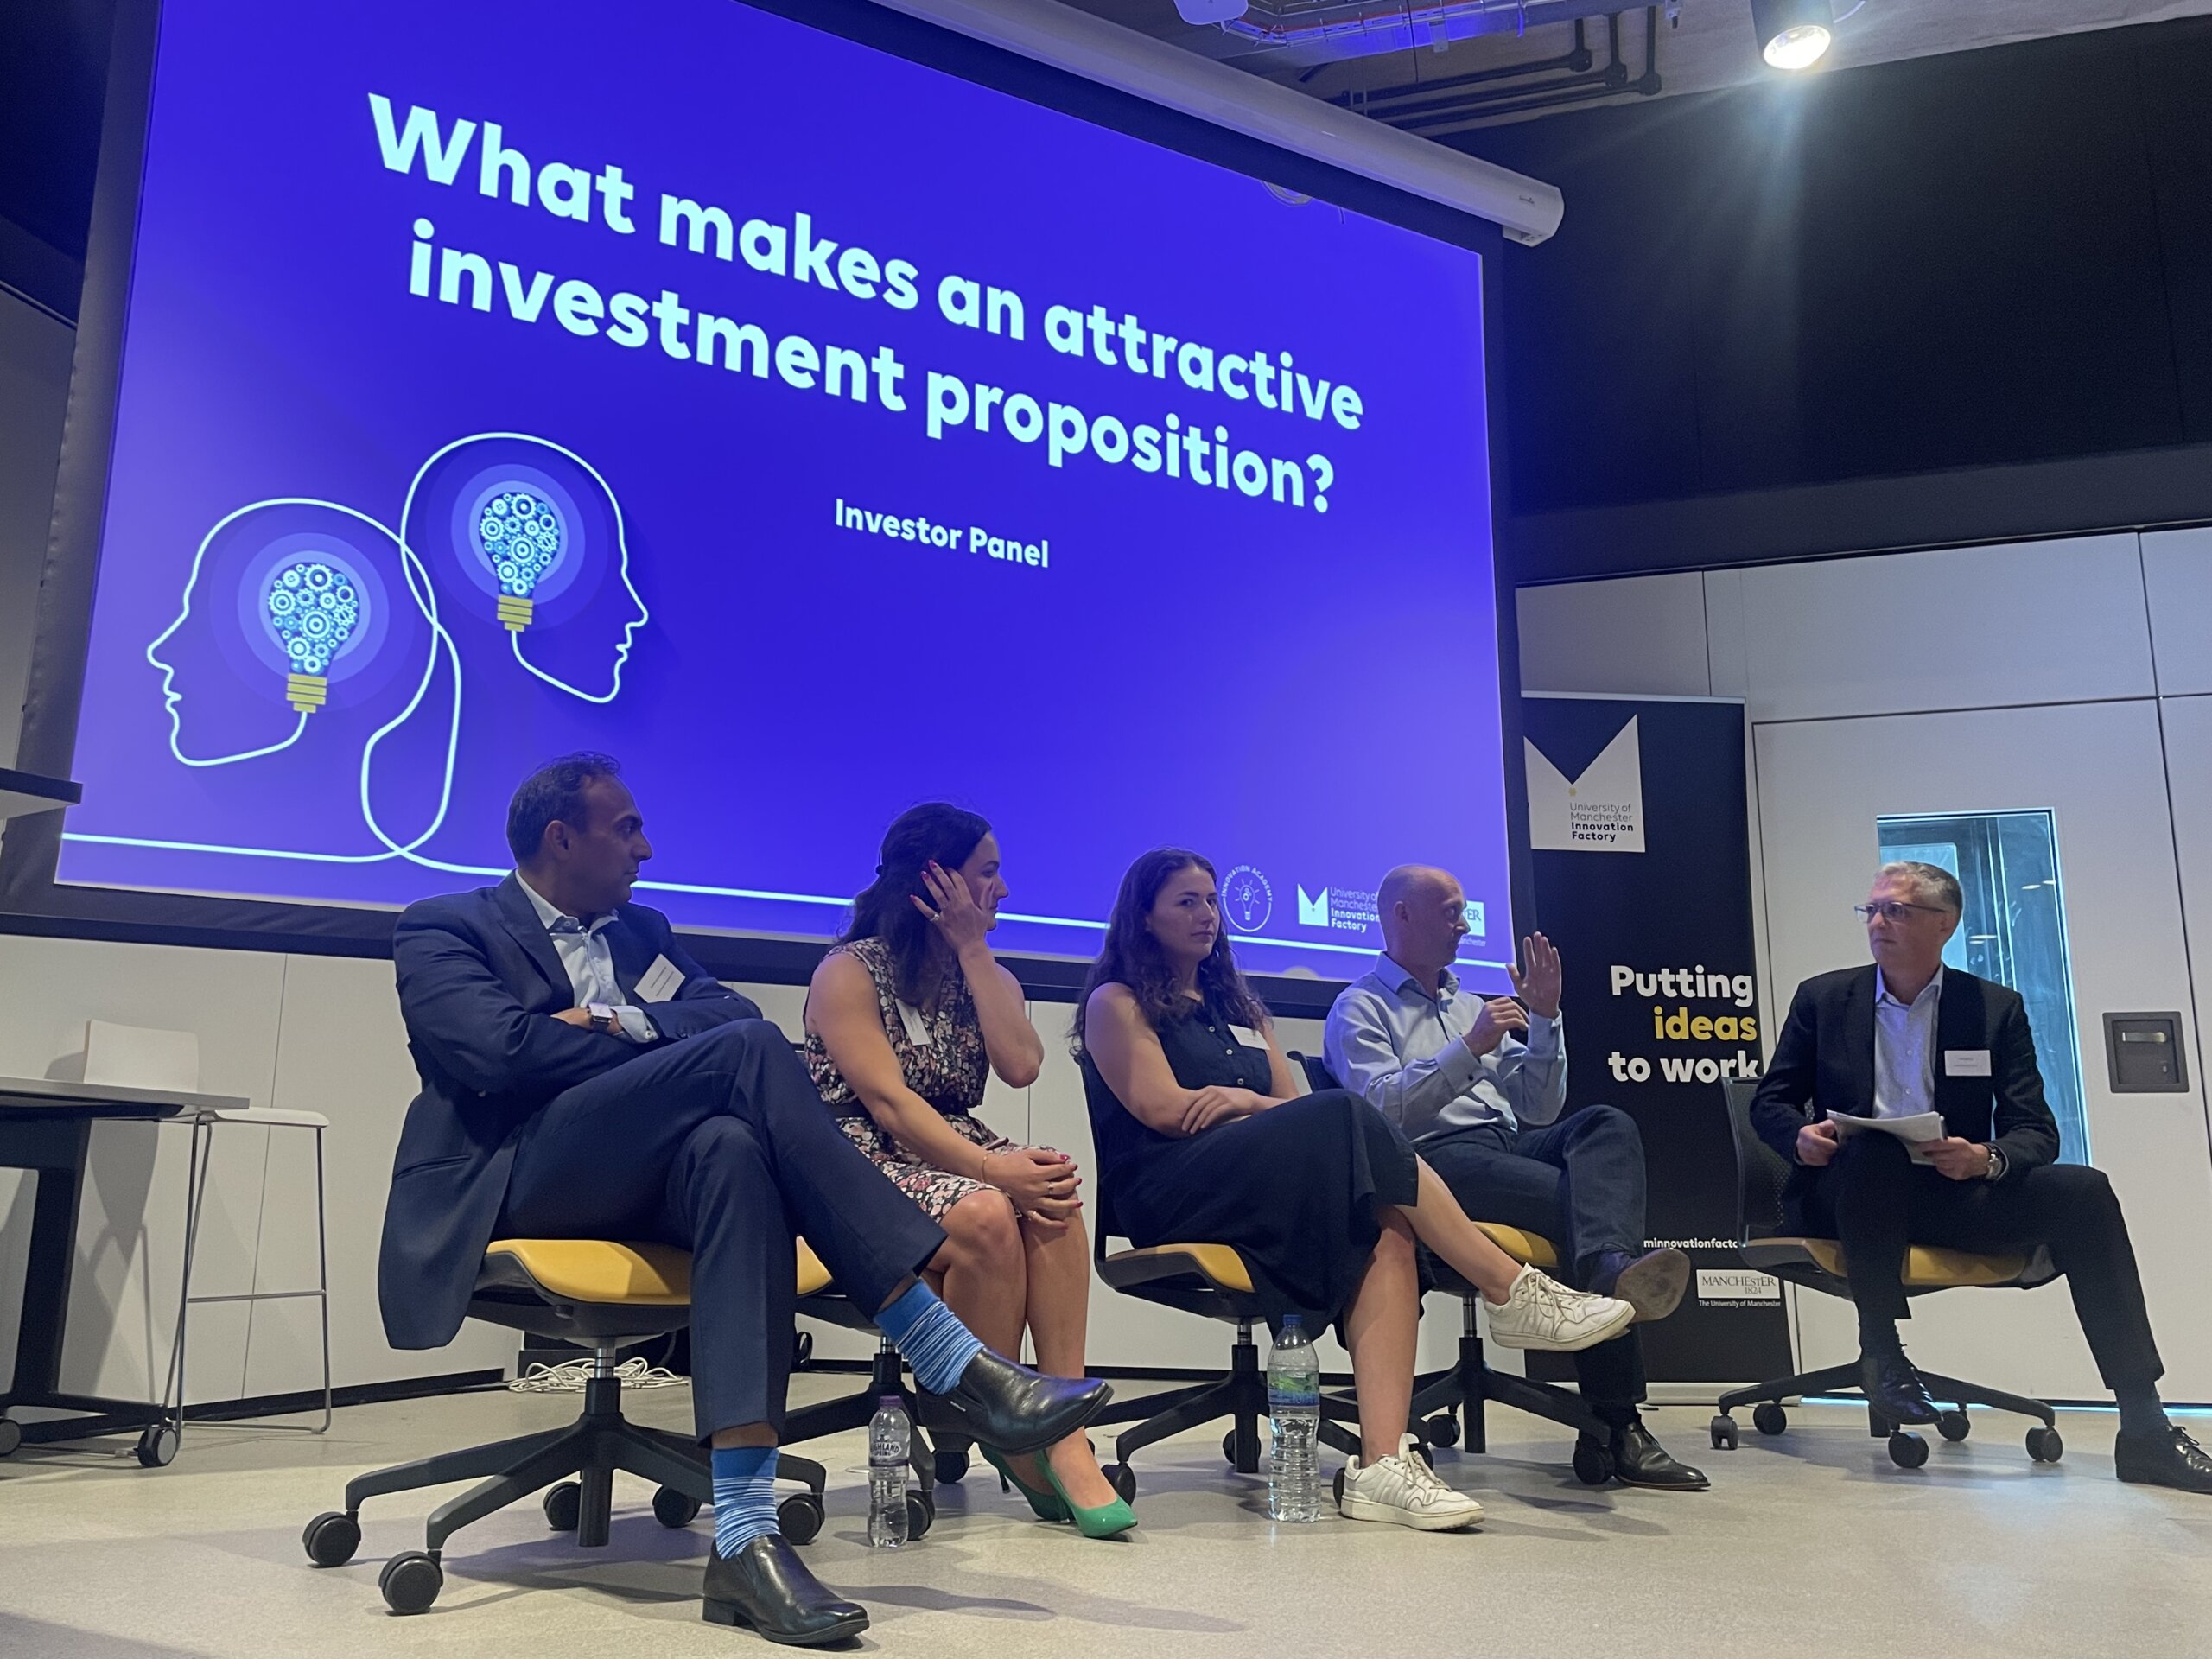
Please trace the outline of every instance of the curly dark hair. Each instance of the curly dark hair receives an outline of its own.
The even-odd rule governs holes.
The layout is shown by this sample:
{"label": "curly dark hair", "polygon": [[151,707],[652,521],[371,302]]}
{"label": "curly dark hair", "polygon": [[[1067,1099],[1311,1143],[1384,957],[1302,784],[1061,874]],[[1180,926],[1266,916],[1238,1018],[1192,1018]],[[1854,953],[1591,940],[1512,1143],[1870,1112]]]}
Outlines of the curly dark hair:
{"label": "curly dark hair", "polygon": [[[1216,876],[1215,866],[1200,854],[1185,849],[1163,847],[1143,853],[1124,874],[1109,922],[1103,944],[1086,978],[1073,1022],[1071,1046],[1078,1056],[1083,1052],[1085,1016],[1090,996],[1103,985],[1117,982],[1128,988],[1147,1020],[1156,1028],[1191,1017],[1198,1006],[1176,992],[1172,967],[1145,924],[1160,890],[1173,876],[1195,867]],[[1198,988],[1206,1001],[1225,1011],[1231,1020],[1261,1029],[1270,1023],[1265,1006],[1249,989],[1236,963],[1226,927],[1223,929],[1198,971]]]}
{"label": "curly dark hair", "polygon": [[868,938],[882,938],[889,951],[897,995],[908,1003],[920,1004],[927,993],[923,980],[935,933],[931,923],[909,900],[912,896],[931,901],[921,875],[925,866],[933,861],[950,873],[963,866],[992,827],[982,816],[948,803],[933,802],[913,806],[896,817],[885,833],[874,880],[855,899],[848,924],[836,942],[842,944]]}

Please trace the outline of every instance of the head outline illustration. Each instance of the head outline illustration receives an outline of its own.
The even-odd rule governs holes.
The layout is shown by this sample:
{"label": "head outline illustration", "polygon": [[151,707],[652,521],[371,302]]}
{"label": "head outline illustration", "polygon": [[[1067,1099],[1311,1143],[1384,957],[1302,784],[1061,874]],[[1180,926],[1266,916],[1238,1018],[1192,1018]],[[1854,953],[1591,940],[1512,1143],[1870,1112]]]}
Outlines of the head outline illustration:
{"label": "head outline illustration", "polygon": [[[533,597],[505,591],[488,553],[473,532],[477,513],[473,501],[461,544],[450,549],[461,575],[493,599],[494,613],[507,629],[512,652],[518,664],[544,683],[586,702],[601,705],[613,702],[620,693],[624,670],[634,647],[635,635],[651,620],[651,613],[632,576],[626,523],[618,496],[604,476],[581,454],[550,439],[509,429],[474,433],[443,444],[421,464],[409,485],[400,517],[401,539],[411,544],[426,544],[414,531],[419,497],[430,474],[445,458],[472,445],[498,442],[535,446],[560,457],[588,477],[604,499],[613,527],[613,567],[633,613],[622,623],[606,691],[599,692],[574,685],[532,661],[524,646],[524,631],[537,621]],[[573,579],[576,557],[575,526],[563,524],[558,535],[558,549],[530,585],[556,588]],[[559,488],[547,480],[535,485],[503,479],[500,487],[512,490],[519,486],[553,499],[557,517]]]}
{"label": "head outline illustration", "polygon": [[[439,614],[436,594],[427,570],[403,538],[380,521],[346,505],[319,498],[277,497],[252,501],[222,516],[200,539],[186,579],[178,613],[145,648],[145,659],[162,673],[162,703],[169,721],[168,743],[172,757],[187,767],[212,767],[259,759],[292,747],[307,730],[311,709],[293,700],[293,729],[279,741],[226,755],[198,760],[183,753],[183,704],[188,693],[176,683],[183,668],[168,646],[194,619],[195,601],[210,549],[226,528],[252,513],[277,507],[327,511],[355,521],[389,543],[405,593],[425,625],[428,635],[422,669],[403,707],[365,739],[359,760],[359,809],[366,827],[385,852],[359,855],[325,852],[310,855],[321,861],[372,863],[396,856],[414,859],[413,850],[436,832],[448,808],[458,750],[460,699],[458,654]],[[370,772],[374,753],[385,739],[415,715],[434,682],[442,651],[455,679],[453,718],[448,733],[438,805],[428,826],[404,843],[396,840],[376,819],[370,800]],[[370,635],[377,622],[369,607],[380,604],[390,615],[398,601],[387,582],[374,597],[361,593],[360,634],[343,644],[378,650],[382,640]],[[266,572],[250,585],[256,626],[271,624],[264,610],[272,581]],[[280,552],[271,568],[273,573],[301,556]],[[286,645],[279,628],[269,627],[280,652]],[[333,558],[359,581],[350,560]]]}
{"label": "head outline illustration", "polygon": [[[289,732],[276,742],[206,759],[184,753],[184,690],[177,683],[183,667],[169,643],[194,620],[195,604],[210,550],[226,528],[251,514],[272,509],[296,508],[333,512],[354,520],[389,543],[397,567],[433,638],[433,658],[439,628],[434,608],[426,608],[408,567],[409,555],[398,536],[378,520],[345,505],[314,498],[277,497],[251,502],[225,514],[200,539],[183,586],[178,613],[144,649],[145,659],[162,674],[161,696],[169,727],[168,746],[174,759],[188,767],[213,767],[254,760],[281,752],[299,741],[327,690],[327,672],[359,651],[380,648],[392,596],[362,580],[362,574],[343,551],[299,547],[256,555],[257,562],[270,563],[241,594],[242,626],[249,645],[259,650],[253,635],[263,632],[279,661],[263,664],[286,681],[287,699],[296,714]],[[357,587],[353,614],[332,643],[329,656],[309,664],[284,658],[291,639],[269,609],[283,568],[310,562],[335,567],[340,579]],[[297,532],[284,542],[313,542],[313,536]]]}

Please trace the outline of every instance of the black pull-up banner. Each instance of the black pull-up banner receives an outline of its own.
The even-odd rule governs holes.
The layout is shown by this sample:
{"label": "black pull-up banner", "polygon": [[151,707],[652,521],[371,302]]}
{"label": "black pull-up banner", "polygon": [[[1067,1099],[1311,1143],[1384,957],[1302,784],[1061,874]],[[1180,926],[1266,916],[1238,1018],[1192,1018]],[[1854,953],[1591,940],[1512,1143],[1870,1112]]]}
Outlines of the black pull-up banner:
{"label": "black pull-up banner", "polygon": [[[1637,1122],[1645,1147],[1649,1182],[1648,1243],[1684,1248],[1694,1265],[1692,1292],[1670,1319],[1642,1328],[1648,1369],[1653,1382],[1741,1383],[1788,1373],[1792,1361],[1779,1281],[1746,1268],[1734,1250],[1737,1179],[1721,1081],[1760,1073],[1766,1015],[1758,1004],[1751,904],[1744,705],[1732,700],[1529,696],[1522,703],[1537,921],[1562,954],[1570,1111],[1603,1102],[1625,1109]],[[1548,1356],[1532,1356],[1532,1372],[1571,1375]]]}

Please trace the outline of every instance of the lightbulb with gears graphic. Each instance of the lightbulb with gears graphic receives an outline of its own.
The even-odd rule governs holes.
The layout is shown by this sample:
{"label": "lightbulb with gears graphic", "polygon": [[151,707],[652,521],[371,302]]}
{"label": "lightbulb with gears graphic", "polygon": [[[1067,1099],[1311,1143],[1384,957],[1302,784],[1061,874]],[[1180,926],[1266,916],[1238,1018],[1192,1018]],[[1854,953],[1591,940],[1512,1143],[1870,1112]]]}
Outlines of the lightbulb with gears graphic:
{"label": "lightbulb with gears graphic", "polygon": [[327,696],[327,670],[362,623],[362,598],[357,585],[346,572],[327,561],[310,556],[284,565],[270,578],[264,600],[268,624],[284,650],[288,664],[286,699],[302,716],[323,707]]}
{"label": "lightbulb with gears graphic", "polygon": [[498,578],[497,615],[509,632],[518,634],[532,623],[534,608],[533,594],[538,583],[560,561],[566,550],[567,533],[553,501],[536,491],[518,486],[501,489],[485,502],[474,529],[480,553]]}

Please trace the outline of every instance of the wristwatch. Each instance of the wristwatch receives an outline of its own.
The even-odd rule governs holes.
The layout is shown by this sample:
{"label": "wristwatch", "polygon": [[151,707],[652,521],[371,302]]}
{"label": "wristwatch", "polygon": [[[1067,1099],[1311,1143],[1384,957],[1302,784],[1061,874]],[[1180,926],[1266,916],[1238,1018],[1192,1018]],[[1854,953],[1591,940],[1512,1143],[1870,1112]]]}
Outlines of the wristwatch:
{"label": "wristwatch", "polygon": [[587,1005],[589,1027],[594,1032],[612,1036],[620,1034],[620,1024],[613,1005],[598,1002]]}
{"label": "wristwatch", "polygon": [[2005,1155],[1999,1148],[1992,1143],[1985,1147],[1988,1156],[1988,1166],[1984,1179],[1993,1182],[2001,1180],[2008,1166]]}

